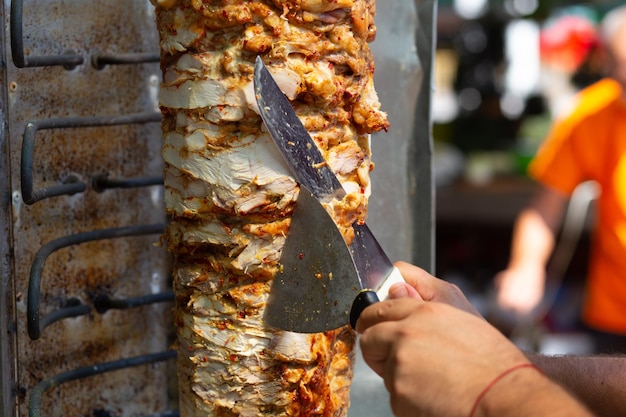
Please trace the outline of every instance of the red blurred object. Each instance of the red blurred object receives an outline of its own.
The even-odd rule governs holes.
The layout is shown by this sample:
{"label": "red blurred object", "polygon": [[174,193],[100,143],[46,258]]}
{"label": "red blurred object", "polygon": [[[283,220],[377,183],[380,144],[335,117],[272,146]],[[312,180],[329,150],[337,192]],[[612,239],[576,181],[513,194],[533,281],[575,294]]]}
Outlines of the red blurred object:
{"label": "red blurred object", "polygon": [[557,18],[540,31],[540,52],[542,61],[548,65],[565,71],[572,72],[576,70],[586,58],[590,51],[598,45],[598,37],[595,25],[589,20],[580,16],[568,15]]}

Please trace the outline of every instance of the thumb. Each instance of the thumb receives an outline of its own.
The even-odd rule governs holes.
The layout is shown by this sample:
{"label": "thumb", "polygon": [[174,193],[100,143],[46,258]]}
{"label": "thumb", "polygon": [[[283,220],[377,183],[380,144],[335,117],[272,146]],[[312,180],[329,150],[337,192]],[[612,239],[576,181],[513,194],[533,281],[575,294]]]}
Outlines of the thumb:
{"label": "thumb", "polygon": [[419,300],[423,300],[417,290],[410,285],[406,283],[398,283],[391,286],[389,290],[389,299],[410,298],[414,298]]}

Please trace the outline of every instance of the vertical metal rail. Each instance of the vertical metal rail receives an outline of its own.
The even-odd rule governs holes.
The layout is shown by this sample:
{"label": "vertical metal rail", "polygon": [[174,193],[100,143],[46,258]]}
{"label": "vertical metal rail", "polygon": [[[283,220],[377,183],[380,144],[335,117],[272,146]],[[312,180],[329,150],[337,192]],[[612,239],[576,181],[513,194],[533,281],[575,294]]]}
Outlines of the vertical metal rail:
{"label": "vertical metal rail", "polygon": [[[7,56],[4,42],[0,42],[0,93],[0,415],[7,417],[14,415],[16,370],[15,360],[16,356],[15,335],[15,311],[14,304],[15,296],[12,278],[14,274],[12,251],[12,214],[11,209],[12,205],[9,136],[7,118],[8,110],[7,65]],[[4,19],[0,19],[0,33],[6,33]],[[0,7],[0,16],[5,16],[4,3]]]}
{"label": "vertical metal rail", "polygon": [[435,192],[433,168],[433,149],[431,108],[433,77],[434,56],[436,47],[437,2],[433,0],[415,0],[418,20],[416,38],[417,53],[422,64],[423,76],[417,103],[414,122],[414,139],[409,149],[411,160],[415,162],[409,168],[408,174],[411,183],[415,184],[414,197],[412,201],[412,208],[414,223],[414,249],[413,262],[433,274],[435,273]]}

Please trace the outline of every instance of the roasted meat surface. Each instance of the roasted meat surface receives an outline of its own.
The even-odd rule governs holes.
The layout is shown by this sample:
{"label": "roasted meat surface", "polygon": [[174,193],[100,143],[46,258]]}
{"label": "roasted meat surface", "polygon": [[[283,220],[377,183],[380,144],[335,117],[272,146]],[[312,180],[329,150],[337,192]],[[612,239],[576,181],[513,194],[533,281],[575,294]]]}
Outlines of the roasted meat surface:
{"label": "roasted meat surface", "polygon": [[163,238],[173,258],[173,283],[176,296],[176,322],[181,416],[345,416],[348,410],[355,336],[350,327],[313,335],[284,332],[267,326],[262,319],[272,280],[280,271],[280,256],[300,188],[279,156],[257,113],[252,81],[255,58],[260,55],[347,191],[346,197],[327,206],[348,243],[352,240],[352,222],[365,219],[369,189],[369,174],[373,167],[370,157],[370,134],[389,126],[373,86],[374,63],[368,44],[375,36],[373,0],[264,0],[258,1],[154,0],[160,40],[163,81],[159,94],[162,114],[164,173],[166,207],[170,222]]}

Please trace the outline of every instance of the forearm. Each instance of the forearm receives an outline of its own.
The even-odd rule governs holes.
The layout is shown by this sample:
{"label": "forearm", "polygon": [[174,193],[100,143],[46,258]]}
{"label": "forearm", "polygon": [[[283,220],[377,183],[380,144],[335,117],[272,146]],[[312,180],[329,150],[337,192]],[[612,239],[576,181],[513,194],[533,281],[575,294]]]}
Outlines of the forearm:
{"label": "forearm", "polygon": [[622,415],[626,407],[626,384],[624,383],[626,375],[626,356],[617,357],[603,356],[592,357],[570,356],[549,356],[528,354],[529,359],[542,370],[548,376],[560,384],[584,403],[598,416],[603,417]]}
{"label": "forearm", "polygon": [[561,224],[564,211],[567,205],[568,197],[558,191],[545,187],[541,187],[528,206],[519,215],[514,227],[511,254],[510,267],[515,267],[520,264],[536,263],[545,266],[554,247],[556,233]]}
{"label": "forearm", "polygon": [[591,417],[592,415],[583,404],[570,395],[560,386],[536,369],[524,368],[510,374],[496,384],[487,394],[480,405],[475,416],[486,417],[524,417],[531,416],[554,417]]}
{"label": "forearm", "polygon": [[545,267],[554,247],[555,241],[555,235],[553,229],[545,221],[544,217],[533,208],[529,208],[522,211],[518,217],[514,227],[511,245],[511,254],[509,264],[509,268],[514,268],[520,265],[528,265],[533,264]]}

